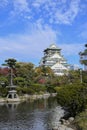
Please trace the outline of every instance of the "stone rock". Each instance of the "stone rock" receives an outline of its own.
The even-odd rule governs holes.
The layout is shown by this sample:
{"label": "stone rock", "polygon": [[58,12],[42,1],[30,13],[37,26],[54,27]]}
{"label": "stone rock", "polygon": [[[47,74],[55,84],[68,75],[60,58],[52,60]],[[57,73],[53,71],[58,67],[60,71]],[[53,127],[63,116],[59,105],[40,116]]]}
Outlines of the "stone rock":
{"label": "stone rock", "polygon": [[70,123],[67,119],[65,122],[66,125],[69,125]]}
{"label": "stone rock", "polygon": [[70,122],[70,123],[74,121],[74,117],[69,117],[68,121]]}
{"label": "stone rock", "polygon": [[62,119],[60,120],[62,124],[65,124],[65,119]]}
{"label": "stone rock", "polygon": [[67,120],[63,119],[61,119],[61,124],[68,125],[71,123]]}
{"label": "stone rock", "polygon": [[65,130],[74,130],[74,129],[67,127],[66,126]]}
{"label": "stone rock", "polygon": [[66,130],[66,126],[64,125],[60,125],[58,128],[58,130]]}
{"label": "stone rock", "polygon": [[72,128],[68,127],[65,125],[58,125],[60,126],[56,126],[51,129],[53,130],[75,130]]}
{"label": "stone rock", "polygon": [[58,127],[53,127],[52,130],[58,130]]}

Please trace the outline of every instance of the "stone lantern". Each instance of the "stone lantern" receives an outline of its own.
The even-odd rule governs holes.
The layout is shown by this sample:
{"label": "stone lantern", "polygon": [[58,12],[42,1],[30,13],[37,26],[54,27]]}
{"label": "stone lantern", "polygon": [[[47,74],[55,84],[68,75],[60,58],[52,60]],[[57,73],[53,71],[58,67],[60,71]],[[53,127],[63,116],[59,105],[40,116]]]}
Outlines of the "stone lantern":
{"label": "stone lantern", "polygon": [[11,90],[8,91],[7,99],[8,103],[10,101],[20,101],[19,97],[16,90],[15,89],[16,86],[11,86]]}

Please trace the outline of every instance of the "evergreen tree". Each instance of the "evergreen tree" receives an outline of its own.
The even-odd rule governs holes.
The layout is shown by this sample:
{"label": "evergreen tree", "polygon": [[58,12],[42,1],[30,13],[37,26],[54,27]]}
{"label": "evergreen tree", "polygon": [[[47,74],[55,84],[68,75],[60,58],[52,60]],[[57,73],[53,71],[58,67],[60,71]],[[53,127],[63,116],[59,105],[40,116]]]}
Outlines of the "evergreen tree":
{"label": "evergreen tree", "polygon": [[13,83],[13,70],[15,67],[16,63],[16,59],[11,58],[6,60],[5,59],[5,63],[1,65],[8,66],[10,69],[10,84],[12,87]]}

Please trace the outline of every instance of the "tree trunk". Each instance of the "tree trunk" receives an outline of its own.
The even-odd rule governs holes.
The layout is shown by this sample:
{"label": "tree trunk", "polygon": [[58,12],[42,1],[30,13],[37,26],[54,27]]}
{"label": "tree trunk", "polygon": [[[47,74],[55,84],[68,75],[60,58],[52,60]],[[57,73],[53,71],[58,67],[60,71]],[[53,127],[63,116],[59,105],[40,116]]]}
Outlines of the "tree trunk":
{"label": "tree trunk", "polygon": [[13,86],[13,69],[11,67],[11,74],[10,85]]}

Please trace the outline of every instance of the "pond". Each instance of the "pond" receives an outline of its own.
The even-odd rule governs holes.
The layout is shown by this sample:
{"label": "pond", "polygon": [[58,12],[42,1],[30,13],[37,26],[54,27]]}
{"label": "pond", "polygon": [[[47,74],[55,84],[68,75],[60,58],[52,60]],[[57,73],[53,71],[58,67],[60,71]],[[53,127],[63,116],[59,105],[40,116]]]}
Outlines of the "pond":
{"label": "pond", "polygon": [[[33,102],[29,101],[24,102],[20,103],[8,103],[0,105],[0,130],[51,130],[52,126],[51,128],[52,123],[55,121],[56,117],[58,121],[62,115],[63,116],[64,111],[62,109],[57,103],[56,99],[54,98],[47,98],[49,99],[44,99],[34,100]],[[57,112],[57,117],[56,114],[56,110]]]}

